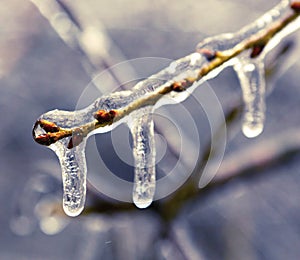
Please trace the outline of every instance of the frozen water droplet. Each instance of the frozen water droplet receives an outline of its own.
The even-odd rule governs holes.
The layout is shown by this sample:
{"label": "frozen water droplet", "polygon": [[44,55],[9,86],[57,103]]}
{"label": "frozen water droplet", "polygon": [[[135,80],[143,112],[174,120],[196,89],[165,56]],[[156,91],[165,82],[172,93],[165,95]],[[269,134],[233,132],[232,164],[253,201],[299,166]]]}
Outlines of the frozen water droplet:
{"label": "frozen water droplet", "polygon": [[244,106],[244,111],[242,127],[243,132],[246,137],[251,138],[258,136],[263,130],[265,117],[265,90],[264,67],[263,62],[259,60],[241,59],[239,63],[234,67],[238,75],[241,85],[243,94]]}
{"label": "frozen water droplet", "polygon": [[244,122],[243,127],[242,125],[242,130],[245,136],[249,138],[253,138],[257,136],[262,133],[264,127],[263,124],[254,124],[252,123],[248,124]]}
{"label": "frozen water droplet", "polygon": [[144,108],[134,113],[135,121],[131,125],[131,130],[133,138],[133,152],[135,164],[135,170],[133,190],[133,201],[138,208],[146,208],[152,203],[155,191],[155,184],[156,180],[155,173],[155,159],[156,151],[155,153],[154,130],[154,126],[151,113],[153,109],[149,108]]}

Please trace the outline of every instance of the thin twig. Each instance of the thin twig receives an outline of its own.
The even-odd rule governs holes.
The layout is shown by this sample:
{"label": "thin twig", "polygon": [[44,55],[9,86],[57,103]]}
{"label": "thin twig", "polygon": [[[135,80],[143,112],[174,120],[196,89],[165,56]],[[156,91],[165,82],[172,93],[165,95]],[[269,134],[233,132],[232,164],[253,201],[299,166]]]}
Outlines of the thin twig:
{"label": "thin twig", "polygon": [[[80,54],[81,61],[86,72],[92,79],[99,71],[106,70],[112,78],[115,86],[120,86],[120,90],[126,90],[127,86],[123,84],[129,78],[135,79],[138,78],[134,70],[134,68],[127,64],[126,69],[123,73],[116,73],[112,66],[125,58],[109,36],[105,29],[98,20],[92,19],[90,15],[84,14],[80,11],[80,15],[77,15],[75,5],[70,2],[59,0],[53,0],[51,5],[49,5],[45,2],[37,0],[31,0],[40,10],[44,10],[42,13],[49,22],[60,37],[69,47]],[[62,33],[61,28],[64,28],[60,22],[53,23],[53,18],[59,14],[63,14],[70,24],[70,27],[68,31]],[[97,37],[91,41],[82,41],[88,33],[89,28],[95,28]],[[178,160],[179,156],[179,152],[172,146],[167,146],[171,156],[174,156],[175,160]],[[156,121],[155,128],[155,132],[161,136],[163,125]],[[94,46],[95,42],[101,43],[104,46],[99,46],[96,51]],[[66,131],[63,135],[66,137],[71,136]],[[38,141],[44,140],[41,136]],[[98,84],[92,80],[92,84]],[[67,34],[67,38],[63,36]],[[57,140],[55,136],[53,140]]]}
{"label": "thin twig", "polygon": [[[82,139],[95,129],[107,126],[117,122],[132,113],[132,112],[144,107],[154,105],[164,96],[173,91],[178,92],[184,91],[208,74],[230,60],[247,50],[252,49],[251,57],[255,58],[261,52],[256,50],[257,46],[263,47],[278,33],[298,17],[300,12],[292,5],[293,12],[283,19],[272,24],[267,28],[259,31],[248,39],[244,40],[237,44],[231,49],[223,51],[217,51],[210,56],[209,62],[197,70],[197,77],[190,77],[164,85],[158,88],[150,94],[138,98],[122,108],[108,111],[100,110],[94,114],[95,120],[87,123],[79,127],[65,129],[58,127],[58,131],[48,132],[44,134],[36,136],[33,131],[33,138],[39,143],[43,145],[49,145],[54,143],[59,140],[72,135],[81,136],[76,144],[77,146]],[[35,127],[41,126],[39,119],[36,123]],[[75,146],[73,145],[68,148],[72,148]]]}
{"label": "thin twig", "polygon": [[[188,78],[165,85],[158,88],[153,92],[146,96],[141,97],[133,101],[125,107],[120,109],[107,111],[102,110],[98,110],[94,115],[95,120],[76,128],[62,128],[54,123],[42,119],[37,121],[35,127],[41,127],[46,133],[34,137],[37,142],[44,145],[50,145],[63,138],[71,136],[77,136],[77,139],[71,139],[68,148],[71,148],[80,143],[84,137],[97,128],[113,124],[136,110],[146,106],[153,105],[163,96],[173,91],[183,91],[191,86],[195,82],[199,80],[226,62],[247,50],[252,49],[251,57],[255,57],[260,54],[255,48],[258,46],[263,47],[279,32],[298,17],[299,13],[297,5],[290,5],[294,11],[285,18],[272,24],[267,28],[257,32],[256,34],[245,40],[237,44],[231,49],[223,51],[217,51],[213,54],[207,50],[198,50],[208,56],[209,62],[205,65],[197,70],[197,76],[193,78]],[[173,219],[187,200],[195,197],[201,192],[196,185],[199,171],[199,167],[197,167],[189,180],[185,183],[184,187],[177,190],[172,198],[161,203],[156,203],[149,209],[159,212],[162,218],[166,220]],[[121,211],[134,210],[134,206],[128,203],[121,203],[115,204],[107,202],[101,202],[97,207],[86,211],[86,213],[98,211],[108,213],[112,213],[116,211]],[[221,178],[217,177],[211,183],[209,187],[222,183],[226,180],[237,175],[236,172],[240,172],[240,170],[233,173],[228,174]],[[281,151],[277,146],[277,153],[273,153],[272,156],[277,157],[281,157],[286,151],[291,149],[291,145]],[[227,116],[227,120],[235,116],[237,111],[233,110]],[[269,162],[271,157],[269,158],[263,162]],[[299,147],[292,147],[297,150]]]}

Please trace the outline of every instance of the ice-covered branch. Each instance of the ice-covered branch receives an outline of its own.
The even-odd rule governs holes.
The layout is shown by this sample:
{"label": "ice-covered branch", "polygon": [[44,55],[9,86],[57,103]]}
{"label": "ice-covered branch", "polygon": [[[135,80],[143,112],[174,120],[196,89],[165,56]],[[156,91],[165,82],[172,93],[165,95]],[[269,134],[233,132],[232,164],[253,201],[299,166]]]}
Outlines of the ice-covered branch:
{"label": "ice-covered branch", "polygon": [[[147,114],[154,109],[164,104],[177,103],[184,100],[191,94],[193,90],[207,80],[216,76],[227,66],[233,66],[236,71],[241,82],[245,106],[243,130],[246,136],[253,137],[259,134],[263,128],[265,106],[264,101],[265,88],[264,77],[264,56],[277,45],[282,38],[299,28],[300,24],[299,20],[300,2],[291,3],[287,0],[283,0],[274,8],[253,23],[235,33],[218,35],[204,40],[197,47],[197,51],[173,62],[165,69],[140,82],[131,90],[117,92],[101,97],[85,109],[72,112],[55,110],[43,114],[36,122],[33,131],[34,140],[54,150],[60,159],[63,173],[64,185],[64,206],[66,213],[73,216],[77,215],[82,211],[85,195],[85,184],[86,172],[84,151],[85,141],[88,136],[109,131],[122,122],[128,123],[132,131],[134,142],[134,155],[136,166],[133,199],[138,206],[151,204],[155,188],[155,164],[154,159],[155,153],[153,137],[153,123]],[[134,115],[134,123],[130,120]],[[147,203],[142,201],[147,198]]]}

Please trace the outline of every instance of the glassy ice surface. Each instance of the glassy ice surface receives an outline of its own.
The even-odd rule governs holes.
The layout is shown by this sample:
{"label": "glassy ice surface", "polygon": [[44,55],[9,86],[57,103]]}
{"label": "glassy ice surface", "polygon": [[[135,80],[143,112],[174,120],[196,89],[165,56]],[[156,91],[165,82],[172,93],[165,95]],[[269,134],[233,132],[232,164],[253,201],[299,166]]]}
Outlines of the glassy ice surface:
{"label": "glassy ice surface", "polygon": [[152,203],[155,191],[155,184],[156,180],[155,171],[155,159],[156,153],[155,149],[154,132],[154,126],[151,113],[153,108],[149,107],[147,108],[143,108],[133,114],[135,120],[130,124],[133,141],[133,153],[135,164],[134,182],[133,189],[133,201],[135,205],[139,208],[146,208]]}
{"label": "glassy ice surface", "polygon": [[252,35],[256,33],[260,30],[264,29],[272,23],[282,18],[290,9],[290,0],[282,0],[279,4],[269,11],[252,23],[244,27],[240,30],[235,33],[226,33],[208,38],[204,40],[198,44],[197,49],[198,50],[205,48],[214,51],[222,51],[230,49],[240,42],[248,38]]}
{"label": "glassy ice surface", "polygon": [[263,130],[265,117],[265,89],[264,64],[259,60],[249,62],[249,60],[243,61],[243,60],[234,67],[236,71],[239,78],[242,89],[244,105],[244,110],[242,126],[242,130],[245,136],[251,138],[255,137],[260,134]]}
{"label": "glassy ice surface", "polygon": [[[166,84],[189,77],[197,77],[196,70],[204,64],[208,60],[197,53],[192,54],[172,63],[169,67],[143,81],[139,82],[131,91],[116,92],[109,95],[101,97],[85,109],[72,112],[59,110],[54,110],[41,115],[39,119],[43,119],[54,123],[61,128],[72,128],[79,127],[87,123],[94,121],[94,113],[99,110],[103,110],[108,111],[114,109],[120,109],[129,105],[136,99],[149,95]],[[135,122],[132,126],[132,130],[135,147],[133,151],[136,164],[134,189],[133,194],[133,199],[137,206],[141,208],[147,207],[152,202],[155,190],[155,152],[153,132],[153,122],[147,114],[153,109],[143,108],[129,117],[123,119],[113,125],[99,128],[90,133],[90,135],[109,131],[122,122],[134,118]],[[63,197],[63,207],[66,213],[70,216],[77,216],[83,209],[85,200],[86,188],[86,178],[85,137],[78,146],[70,149],[68,147],[71,137],[67,137],[49,146],[56,154],[59,158],[61,167],[64,192]],[[177,95],[171,94],[165,103],[169,103],[178,102],[189,95],[184,92]],[[47,133],[40,126],[34,127],[34,135],[36,136]],[[176,98],[181,94],[181,99]]]}
{"label": "glassy ice surface", "polygon": [[79,215],[82,211],[84,207],[85,200],[86,194],[86,176],[87,174],[85,153],[85,140],[80,145],[73,148],[69,150],[66,146],[56,145],[54,149],[59,158],[62,172],[63,188],[63,208],[67,215],[71,216],[75,216]]}
{"label": "glassy ice surface", "polygon": [[[57,110],[50,111],[39,118],[50,121],[62,128],[76,128],[95,120],[93,116],[96,111],[101,110],[123,109],[139,98],[150,96],[156,91],[174,82],[189,78],[197,78],[200,68],[208,64],[211,57],[200,51],[204,49],[212,52],[229,50],[238,43],[250,37],[284,16],[290,9],[288,0],[283,0],[277,6],[250,25],[233,34],[223,34],[208,38],[198,44],[196,52],[173,62],[165,69],[140,82],[130,91],[123,91],[100,97],[92,104],[84,109],[72,112]],[[250,50],[245,52],[238,57],[218,67],[191,86],[188,90],[180,93],[174,92],[169,93],[155,104],[155,108],[165,104],[169,104],[181,102],[187,98],[195,88],[205,81],[216,76],[227,66],[234,66],[242,86],[245,109],[243,127],[244,134],[249,137],[257,136],[263,129],[265,106],[264,101],[265,97],[265,85],[263,77],[263,57],[280,42],[283,37],[300,27],[299,17],[270,41],[258,58],[250,59]],[[134,113],[111,125],[94,129],[87,137],[94,134],[110,131],[120,123],[133,120],[132,129],[134,145],[134,156],[136,164],[134,191],[134,201],[138,207],[145,207],[151,204],[155,188],[155,163],[153,154],[155,154],[153,134],[153,122],[147,114],[154,108],[146,108]],[[63,200],[64,209],[68,215],[73,216],[79,215],[84,206],[86,187],[86,180],[85,137],[81,144],[71,149],[67,147],[71,137],[67,137],[49,146],[58,155],[61,165],[64,191]],[[34,129],[35,136],[46,133],[39,126]],[[132,119],[135,114],[138,118]]]}
{"label": "glassy ice surface", "polygon": [[[263,60],[266,54],[279,43],[281,39],[298,28],[300,27],[299,19],[297,19],[279,33],[270,41],[262,52],[257,58],[250,58],[250,51],[244,52],[229,65],[233,65],[240,81],[243,94],[244,105],[244,114],[242,128],[244,135],[250,138],[258,136],[263,131],[265,116],[265,90],[264,67],[264,62]],[[212,51],[224,51],[232,48],[241,41],[248,39],[254,34],[270,25],[270,23],[275,22],[284,17],[290,9],[290,1],[284,0],[279,3],[278,5],[251,24],[246,26],[236,33],[232,34],[229,33],[220,35],[205,39],[204,41],[198,44],[197,49],[199,51],[206,49]]]}

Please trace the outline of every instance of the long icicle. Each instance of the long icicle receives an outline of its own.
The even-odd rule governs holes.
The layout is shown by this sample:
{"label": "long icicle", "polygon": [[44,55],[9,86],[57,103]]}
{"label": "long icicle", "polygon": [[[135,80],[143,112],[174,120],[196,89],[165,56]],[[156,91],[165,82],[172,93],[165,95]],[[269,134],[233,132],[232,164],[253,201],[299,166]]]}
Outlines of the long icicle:
{"label": "long icicle", "polygon": [[153,108],[149,107],[137,111],[139,117],[135,119],[131,126],[131,130],[133,139],[133,153],[135,164],[135,170],[133,190],[133,201],[137,207],[142,208],[146,208],[152,203],[155,191],[155,184],[156,180],[155,171],[155,156],[156,154],[154,136],[154,126],[151,113]]}
{"label": "long icicle", "polygon": [[[65,212],[68,216],[74,217],[79,215],[83,211],[84,207],[86,195],[86,180],[87,172],[85,154],[85,140],[80,145],[70,149],[66,147],[60,147],[59,151],[56,151],[59,158],[62,171],[63,189],[63,208]],[[57,148],[53,149],[56,150]]]}
{"label": "long icicle", "polygon": [[240,59],[240,62],[234,66],[236,72],[239,78],[243,94],[244,106],[244,110],[242,126],[242,130],[245,136],[249,138],[252,138],[257,136],[263,131],[265,118],[265,86],[264,67],[264,63],[260,59],[250,60],[248,59],[244,60]]}

